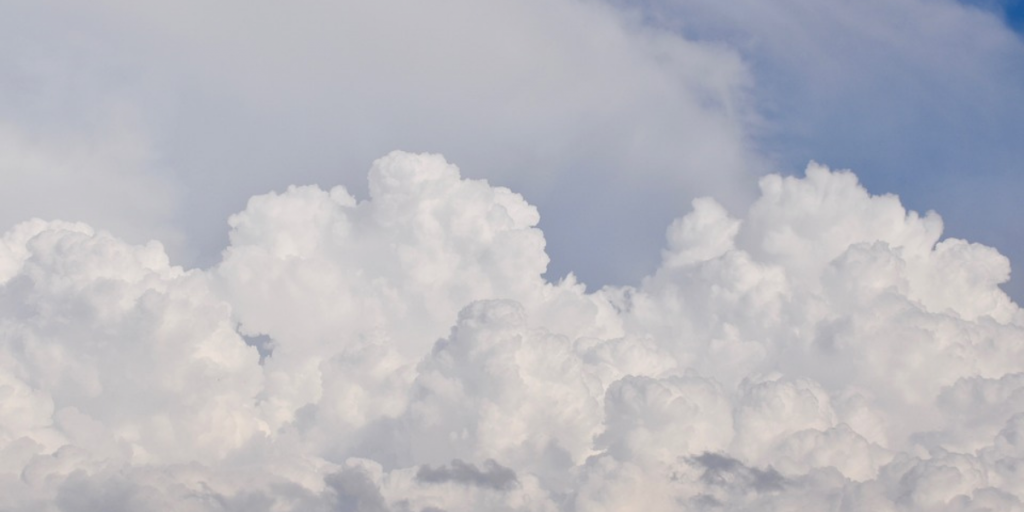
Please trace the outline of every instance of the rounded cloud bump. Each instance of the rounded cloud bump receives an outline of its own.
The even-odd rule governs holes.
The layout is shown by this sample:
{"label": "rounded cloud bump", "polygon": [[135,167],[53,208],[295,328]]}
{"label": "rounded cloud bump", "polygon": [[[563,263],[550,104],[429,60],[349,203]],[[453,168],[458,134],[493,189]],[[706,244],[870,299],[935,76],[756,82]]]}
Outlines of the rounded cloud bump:
{"label": "rounded cloud bump", "polygon": [[1009,277],[1009,261],[991,248],[942,236],[939,216],[906,211],[895,196],[870,196],[851,173],[811,164],[804,177],[766,176],[750,212],[738,216],[710,198],[694,200],[693,211],[669,225],[661,266],[638,285],[587,291],[572,275],[554,284],[542,278],[548,262],[537,210],[513,191],[466,178],[440,156],[394,152],[376,161],[369,175],[369,197],[361,202],[343,188],[297,187],[251,198],[243,211],[230,217],[231,236],[218,265],[190,271],[171,265],[161,244],[132,245],[83,224],[32,220],[0,237],[0,509],[15,511],[180,510],[211,511],[355,511],[890,510],[1021,510],[1024,505],[1024,313],[997,287]]}

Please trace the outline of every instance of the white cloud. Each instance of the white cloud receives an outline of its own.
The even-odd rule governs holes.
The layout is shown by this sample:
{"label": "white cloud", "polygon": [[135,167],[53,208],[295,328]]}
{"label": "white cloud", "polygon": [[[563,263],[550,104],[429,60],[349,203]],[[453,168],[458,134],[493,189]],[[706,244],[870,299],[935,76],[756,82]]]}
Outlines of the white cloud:
{"label": "white cloud", "polygon": [[[992,249],[953,239],[942,240],[939,217],[906,212],[896,197],[868,195],[854,175],[812,164],[803,178],[764,177],[759,199],[740,217],[708,198],[668,228],[663,267],[635,287],[607,288],[590,293],[572,279],[552,284],[541,277],[547,263],[537,210],[510,190],[465,178],[440,156],[394,152],[373,164],[368,199],[357,200],[343,188],[298,187],[254,198],[232,220],[231,242],[218,265],[202,271],[171,266],[161,244],[132,245],[84,224],[32,221],[16,226],[0,239],[0,506],[9,510],[464,510],[770,509],[929,510],[1020,509],[1024,492],[1020,478],[1024,313],[998,289],[1008,262]],[[263,335],[271,354],[263,359],[245,339]]]}

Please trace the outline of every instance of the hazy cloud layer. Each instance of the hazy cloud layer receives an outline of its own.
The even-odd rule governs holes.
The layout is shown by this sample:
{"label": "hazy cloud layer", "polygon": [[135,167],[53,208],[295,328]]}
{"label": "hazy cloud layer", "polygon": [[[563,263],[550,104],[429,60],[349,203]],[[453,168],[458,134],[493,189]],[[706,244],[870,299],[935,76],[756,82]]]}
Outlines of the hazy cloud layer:
{"label": "hazy cloud layer", "polygon": [[[427,4],[406,0],[325,4],[307,0],[285,3],[161,1],[145,4],[113,0],[82,5],[64,0],[45,3],[13,0],[0,17],[0,119],[12,125],[20,139],[44,141],[43,151],[60,155],[81,146],[110,157],[78,168],[50,164],[50,179],[33,167],[0,159],[0,171],[24,176],[0,207],[3,229],[32,216],[81,219],[140,243],[146,241],[131,229],[173,228],[187,240],[164,240],[175,260],[204,265],[215,264],[227,230],[219,220],[243,207],[247,197],[299,183],[343,184],[360,193],[365,190],[362,172],[374,159],[394,148],[445,153],[482,177],[513,186],[550,210],[549,228],[565,235],[553,243],[564,273],[571,262],[606,281],[630,281],[655,266],[662,226],[676,212],[678,199],[709,193],[738,205],[753,195],[747,175],[759,171],[757,153],[746,144],[745,121],[755,117],[746,98],[751,75],[733,50],[725,46],[701,44],[646,25],[601,2],[496,0],[486,4],[465,0]],[[53,184],[81,181],[121,192],[73,195],[70,202],[52,193]],[[624,227],[612,242],[581,226],[591,221]],[[588,258],[575,247],[601,244],[603,258]],[[561,206],[565,196],[574,198],[572,208]],[[133,134],[129,143],[118,142],[123,133]],[[114,145],[128,153],[109,155]],[[179,193],[167,199],[168,184]],[[0,148],[6,134],[0,123]]]}
{"label": "hazy cloud layer", "polygon": [[[941,218],[907,211],[895,196],[870,196],[851,173],[811,164],[803,177],[765,176],[753,206],[741,213],[704,197],[668,228],[661,266],[637,286],[587,291],[572,278],[552,284],[541,277],[548,263],[537,210],[511,190],[464,178],[440,156],[396,152],[378,160],[369,173],[367,199],[357,200],[346,188],[297,187],[251,198],[245,209],[231,217],[231,241],[216,266],[190,271],[171,265],[160,243],[132,244],[83,224],[32,220],[15,226],[0,239],[0,509],[16,511],[171,510],[219,511],[722,510],[1023,510],[1024,483],[1024,313],[998,287],[1009,275],[1009,261],[992,248],[942,236]],[[256,343],[273,349],[262,361]]]}

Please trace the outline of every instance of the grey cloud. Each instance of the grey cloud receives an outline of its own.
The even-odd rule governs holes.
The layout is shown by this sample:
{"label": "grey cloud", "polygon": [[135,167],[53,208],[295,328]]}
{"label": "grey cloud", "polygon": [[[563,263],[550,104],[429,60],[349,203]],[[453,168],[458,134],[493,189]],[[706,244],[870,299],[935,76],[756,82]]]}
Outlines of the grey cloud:
{"label": "grey cloud", "polygon": [[335,510],[342,512],[389,512],[389,508],[386,504],[378,488],[363,471],[354,468],[351,468],[326,476],[324,480],[327,485],[334,493]]}
{"label": "grey cloud", "polygon": [[101,511],[124,512],[135,510],[140,493],[138,488],[127,482],[122,481],[104,482],[102,486],[94,482],[85,473],[78,473],[70,476],[60,487],[57,495],[56,504],[62,512],[97,512]]}
{"label": "grey cloud", "polygon": [[721,454],[706,452],[690,459],[691,463],[703,469],[701,481],[707,485],[719,487],[730,487],[751,488],[759,492],[780,491],[786,484],[786,479],[777,471],[770,467],[762,470],[755,467],[748,467],[738,460]]}
{"label": "grey cloud", "polygon": [[477,468],[474,464],[467,463],[459,459],[453,459],[449,467],[441,466],[434,468],[428,465],[421,466],[416,474],[416,479],[421,483],[437,484],[451,482],[497,490],[508,490],[518,485],[518,479],[514,470],[503,466],[492,460],[485,461],[482,470]]}
{"label": "grey cloud", "polygon": [[265,360],[273,354],[274,346],[273,340],[267,334],[251,335],[242,334],[243,339],[247,345],[256,348],[260,357],[260,364],[263,364]]}

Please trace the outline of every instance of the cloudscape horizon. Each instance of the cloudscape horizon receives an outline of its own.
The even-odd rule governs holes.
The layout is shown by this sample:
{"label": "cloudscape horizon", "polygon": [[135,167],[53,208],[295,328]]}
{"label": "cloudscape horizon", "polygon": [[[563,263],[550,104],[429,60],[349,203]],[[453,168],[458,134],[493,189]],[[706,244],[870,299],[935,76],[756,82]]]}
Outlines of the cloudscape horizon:
{"label": "cloudscape horizon", "polygon": [[1024,312],[997,287],[1009,275],[1009,261],[991,248],[942,235],[942,219],[905,210],[896,196],[868,194],[852,173],[810,164],[803,177],[764,176],[749,212],[736,216],[713,198],[700,198],[668,227],[658,269],[635,287],[606,287],[590,293],[571,276],[553,284],[542,277],[548,263],[538,210],[511,190],[468,178],[439,155],[393,152],[372,165],[368,198],[359,201],[344,187],[299,186],[252,197],[244,210],[230,217],[230,244],[210,268],[186,270],[172,265],[160,243],[133,245],[81,223],[33,220],[17,225],[0,238],[0,375],[4,397],[0,410],[0,507],[4,510],[309,510],[402,511],[523,510],[1021,510],[1024,447]]}
{"label": "cloudscape horizon", "polygon": [[737,511],[1024,511],[1024,228],[1024,11],[1020,0],[414,0],[253,2],[245,0],[6,0],[0,3],[0,512],[184,512]]}

